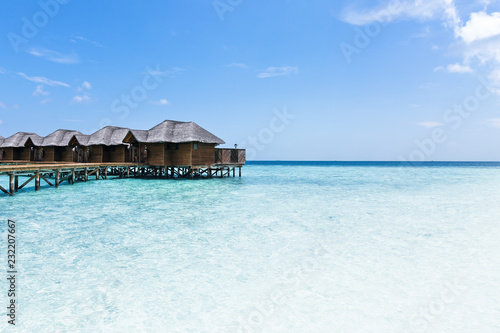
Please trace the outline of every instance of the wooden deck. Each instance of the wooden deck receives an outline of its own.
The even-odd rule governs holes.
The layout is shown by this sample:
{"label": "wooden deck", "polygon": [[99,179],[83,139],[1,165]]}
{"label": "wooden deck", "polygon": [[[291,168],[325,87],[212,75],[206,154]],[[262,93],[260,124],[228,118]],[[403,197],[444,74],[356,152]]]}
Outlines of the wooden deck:
{"label": "wooden deck", "polygon": [[[236,177],[236,169],[238,169],[238,176],[241,177],[241,168],[244,164],[236,163],[220,164],[196,166],[157,166],[145,165],[134,163],[63,163],[59,162],[53,163],[31,163],[16,161],[17,164],[8,163],[6,164],[0,164],[0,176],[4,175],[9,177],[9,183],[8,190],[0,185],[0,192],[13,196],[18,191],[34,180],[35,184],[35,191],[39,190],[41,186],[41,179],[49,186],[58,187],[61,183],[66,182],[73,185],[77,181],[87,182],[93,178],[96,180],[103,179],[108,179],[109,176],[116,176],[113,178],[126,178],[130,177],[141,178],[162,178],[166,179],[177,178],[191,178]],[[25,182],[19,185],[19,177],[23,177],[28,178]]]}

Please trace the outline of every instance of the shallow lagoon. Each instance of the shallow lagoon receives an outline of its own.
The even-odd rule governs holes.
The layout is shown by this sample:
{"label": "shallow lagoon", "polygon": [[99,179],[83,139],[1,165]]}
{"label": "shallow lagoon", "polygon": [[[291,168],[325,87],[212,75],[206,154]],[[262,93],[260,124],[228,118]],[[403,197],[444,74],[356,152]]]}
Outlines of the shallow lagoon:
{"label": "shallow lagoon", "polygon": [[[65,185],[57,189],[45,188],[36,193],[30,188],[13,197],[1,196],[1,220],[13,219],[17,221],[19,287],[17,332],[166,332],[431,332],[500,331],[500,164],[438,163],[406,167],[396,163],[285,163],[252,163],[244,167],[242,178],[199,180],[150,180],[122,179]],[[7,327],[6,312],[2,310],[2,329]],[[6,228],[2,228],[1,236],[6,249]],[[1,289],[7,291],[7,282],[2,278]]]}

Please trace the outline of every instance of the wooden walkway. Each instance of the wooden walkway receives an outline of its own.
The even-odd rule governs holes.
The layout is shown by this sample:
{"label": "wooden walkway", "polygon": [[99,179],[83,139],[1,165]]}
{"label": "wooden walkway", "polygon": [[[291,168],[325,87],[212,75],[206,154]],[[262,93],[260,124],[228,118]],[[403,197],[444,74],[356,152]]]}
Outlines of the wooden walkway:
{"label": "wooden walkway", "polygon": [[[5,175],[9,176],[9,185],[7,190],[0,185],[0,191],[11,196],[34,180],[35,184],[35,192],[41,188],[41,179],[50,186],[58,187],[62,183],[66,181],[69,184],[73,184],[78,181],[86,182],[95,177],[96,180],[103,179],[108,179],[108,176],[115,176],[119,178],[126,178],[130,177],[143,178],[200,178],[227,177],[236,176],[236,169],[238,169],[238,176],[241,177],[241,168],[244,164],[218,164],[210,166],[159,166],[139,165],[135,163],[40,163],[31,164],[24,163],[15,165],[11,164],[0,165],[0,176]],[[24,177],[29,178],[19,186],[19,177]]]}

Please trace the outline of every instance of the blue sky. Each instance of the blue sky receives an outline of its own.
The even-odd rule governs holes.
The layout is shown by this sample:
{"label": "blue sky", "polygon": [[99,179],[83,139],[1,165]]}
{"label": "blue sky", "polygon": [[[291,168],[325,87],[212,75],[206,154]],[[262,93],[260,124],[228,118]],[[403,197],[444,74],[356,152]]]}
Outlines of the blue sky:
{"label": "blue sky", "polygon": [[500,160],[500,58],[500,7],[498,1],[428,1],[251,1],[247,0],[187,1],[87,1],[65,0],[19,1],[7,0],[0,6],[0,135],[6,137],[18,131],[32,131],[44,136],[59,128],[76,129],[88,134],[107,124],[146,130],[165,119],[194,121],[225,140],[228,146],[246,147],[250,159],[271,160]]}

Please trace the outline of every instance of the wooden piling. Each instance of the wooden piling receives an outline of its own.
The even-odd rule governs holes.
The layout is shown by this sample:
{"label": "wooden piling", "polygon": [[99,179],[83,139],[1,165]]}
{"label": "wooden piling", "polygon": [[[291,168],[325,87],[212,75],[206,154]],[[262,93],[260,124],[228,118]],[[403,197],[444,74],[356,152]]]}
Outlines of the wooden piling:
{"label": "wooden piling", "polygon": [[35,173],[35,191],[39,191],[40,187],[40,172],[37,170]]}
{"label": "wooden piling", "polygon": [[[88,181],[95,172],[96,180],[103,179],[108,179],[108,174],[122,178],[133,176],[141,176],[147,178],[206,178],[221,177],[219,178],[231,177],[232,170],[232,177],[236,177],[236,168],[238,168],[238,176],[241,177],[241,172],[242,164],[231,163],[229,164],[217,164],[202,166],[176,166],[154,165],[146,166],[142,165],[103,163],[96,164],[88,163],[81,165],[76,165],[72,163],[65,164],[49,164],[45,165],[41,164],[4,166],[0,166],[0,175],[9,175],[9,188],[5,188],[0,187],[0,193],[5,192],[6,194],[13,195],[33,180],[35,180],[35,190],[39,191],[42,179],[49,185],[57,187],[65,181],[73,185],[77,180]],[[19,177],[28,176],[28,179],[21,185],[19,185]],[[51,181],[50,177],[54,177],[55,181]]]}
{"label": "wooden piling", "polygon": [[13,196],[15,191],[15,176],[12,172],[10,175],[9,173],[9,192],[10,196]]}

